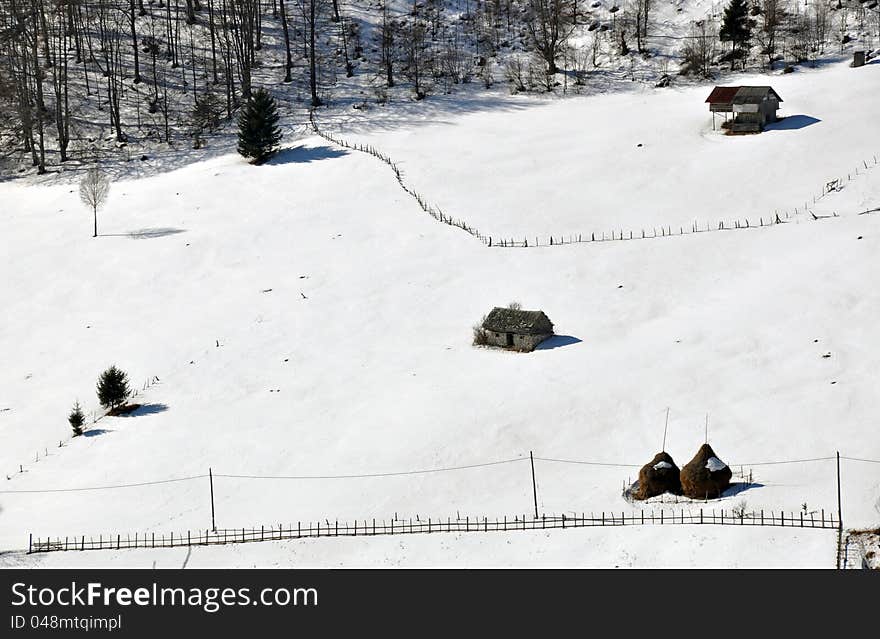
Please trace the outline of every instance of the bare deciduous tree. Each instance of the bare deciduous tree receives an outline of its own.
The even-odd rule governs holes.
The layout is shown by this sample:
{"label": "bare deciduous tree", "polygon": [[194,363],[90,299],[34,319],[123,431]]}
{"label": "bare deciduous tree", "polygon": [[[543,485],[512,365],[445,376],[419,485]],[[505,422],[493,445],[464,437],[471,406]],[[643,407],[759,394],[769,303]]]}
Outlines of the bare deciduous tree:
{"label": "bare deciduous tree", "polygon": [[761,22],[757,37],[763,53],[767,56],[768,64],[768,68],[772,70],[777,47],[777,37],[785,17],[785,12],[781,0],[761,0],[760,8],[761,12]]}
{"label": "bare deciduous tree", "polygon": [[682,50],[683,62],[689,72],[707,78],[711,77],[711,64],[717,50],[715,32],[715,26],[710,24],[706,19],[692,24],[690,37]]}
{"label": "bare deciduous tree", "polygon": [[556,60],[574,30],[574,8],[571,0],[528,0],[527,9],[525,19],[530,42],[535,51],[544,61],[547,65],[547,73],[552,75],[558,72]]}
{"label": "bare deciduous tree", "polygon": [[99,167],[95,166],[88,170],[80,183],[79,192],[82,203],[91,208],[93,213],[94,221],[94,232],[93,237],[97,237],[97,211],[105,204],[110,188],[110,183],[109,179]]}

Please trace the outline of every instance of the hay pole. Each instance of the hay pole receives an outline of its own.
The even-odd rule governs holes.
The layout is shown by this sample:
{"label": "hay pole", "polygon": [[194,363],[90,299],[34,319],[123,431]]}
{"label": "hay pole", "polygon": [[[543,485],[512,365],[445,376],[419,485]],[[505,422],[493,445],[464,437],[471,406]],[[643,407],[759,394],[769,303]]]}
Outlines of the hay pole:
{"label": "hay pole", "polygon": [[668,421],[670,410],[667,406],[666,413],[665,424],[664,429],[663,442],[661,452],[665,452],[665,446],[667,434],[668,426]]}
{"label": "hay pole", "polygon": [[535,519],[539,518],[538,512],[538,508],[536,486],[533,451],[530,451],[531,472],[532,476],[533,490],[534,503],[535,513]]}

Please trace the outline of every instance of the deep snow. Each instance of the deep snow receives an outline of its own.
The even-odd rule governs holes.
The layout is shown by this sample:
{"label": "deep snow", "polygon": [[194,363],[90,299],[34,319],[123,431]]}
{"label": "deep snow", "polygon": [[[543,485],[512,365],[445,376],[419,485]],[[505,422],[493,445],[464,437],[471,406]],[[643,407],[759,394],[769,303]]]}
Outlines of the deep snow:
{"label": "deep snow", "polygon": [[[492,249],[422,213],[380,162],[310,137],[294,142],[266,167],[252,167],[230,154],[156,177],[115,183],[95,240],[73,185],[0,184],[3,324],[0,334],[0,423],[3,490],[35,490],[120,484],[214,473],[246,475],[338,475],[422,469],[528,457],[623,463],[631,468],[536,461],[539,508],[549,513],[629,509],[620,489],[660,447],[666,406],[672,408],[666,449],[681,463],[703,443],[705,413],[711,413],[710,444],[735,472],[752,470],[757,485],[721,502],[726,508],[836,510],[834,460],[764,466],[760,462],[834,456],[880,459],[876,422],[880,298],[874,282],[880,258],[880,214],[856,214],[880,200],[880,170],[869,170],[821,202],[840,216],[816,221],[806,214],[769,228],[627,242],[531,249]],[[749,209],[820,188],[824,178],[862,161],[876,136],[876,103],[858,96],[876,94],[880,65],[861,69],[857,86],[851,69],[840,66],[787,79],[782,95],[822,118],[822,124],[734,140],[709,134],[698,91],[676,91],[645,98],[644,119],[686,113],[650,152],[655,159],[639,170],[677,167],[660,185],[621,173],[615,135],[597,127],[589,145],[567,145],[574,111],[589,122],[626,105],[625,96],[595,96],[503,114],[484,113],[398,131],[358,133],[406,162],[405,171],[429,198],[458,215],[534,234],[549,226],[568,232],[583,201],[643,201],[659,222],[740,195]],[[493,537],[309,542],[193,553],[207,564],[441,564],[718,565],[834,565],[832,533],[806,530],[795,538],[772,529],[666,532],[667,527],[549,534],[547,552],[538,551],[534,536]],[[301,480],[215,479],[218,526],[233,527],[300,520],[514,514],[532,510],[528,463],[517,463],[416,476]],[[211,521],[206,479],[99,492],[0,494],[0,548],[21,548],[34,536],[204,529]],[[562,338],[529,355],[471,347],[471,326],[493,307],[514,300],[547,311]],[[92,411],[96,376],[112,362],[128,371],[136,388],[155,376],[160,380],[135,399],[148,407],[135,416],[102,419],[88,435],[66,443],[68,410],[76,398]],[[880,516],[880,471],[877,464],[843,460],[844,519],[849,526],[872,525]],[[184,555],[174,552],[29,559],[41,562],[176,564]],[[727,153],[715,149],[729,148],[736,190],[709,171]],[[584,174],[562,190],[553,167]],[[642,550],[666,541],[675,549],[655,556]]]}

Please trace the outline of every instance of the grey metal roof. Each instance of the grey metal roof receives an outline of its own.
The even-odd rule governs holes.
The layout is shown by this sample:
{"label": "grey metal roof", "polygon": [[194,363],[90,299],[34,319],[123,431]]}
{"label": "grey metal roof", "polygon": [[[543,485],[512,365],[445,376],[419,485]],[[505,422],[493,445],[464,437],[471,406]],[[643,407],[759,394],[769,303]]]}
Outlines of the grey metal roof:
{"label": "grey metal roof", "polygon": [[553,325],[544,312],[495,307],[484,320],[483,325],[484,329],[500,333],[511,333],[531,335],[548,334],[553,333]]}
{"label": "grey metal roof", "polygon": [[766,97],[771,94],[780,102],[783,101],[781,97],[771,86],[741,86],[733,99],[733,104],[753,104],[760,103]]}

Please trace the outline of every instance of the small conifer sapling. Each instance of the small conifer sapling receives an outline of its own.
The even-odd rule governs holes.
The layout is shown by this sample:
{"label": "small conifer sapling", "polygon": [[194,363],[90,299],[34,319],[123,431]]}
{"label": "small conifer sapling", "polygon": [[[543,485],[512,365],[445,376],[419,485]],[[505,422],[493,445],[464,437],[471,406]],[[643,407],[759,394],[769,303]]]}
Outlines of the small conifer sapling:
{"label": "small conifer sapling", "polygon": [[77,401],[68,417],[68,420],[75,436],[83,435],[83,426],[85,421],[85,417],[78,401]]}

